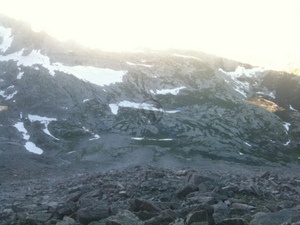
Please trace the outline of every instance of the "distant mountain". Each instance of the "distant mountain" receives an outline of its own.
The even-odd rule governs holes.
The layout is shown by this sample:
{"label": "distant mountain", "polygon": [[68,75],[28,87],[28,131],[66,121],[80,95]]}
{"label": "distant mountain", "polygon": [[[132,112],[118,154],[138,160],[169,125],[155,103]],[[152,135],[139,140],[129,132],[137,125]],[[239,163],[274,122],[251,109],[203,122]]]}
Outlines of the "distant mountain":
{"label": "distant mountain", "polygon": [[[46,34],[33,32],[26,24],[1,16],[0,23],[0,155],[5,156],[31,158],[35,152],[34,160],[55,160],[62,164],[77,162],[104,162],[109,159],[114,163],[130,162],[156,161],[170,156],[178,160],[192,160],[197,157],[255,164],[269,162],[285,162],[297,159],[300,155],[300,77],[281,72],[272,71],[203,53],[181,50],[128,52],[118,53],[87,49],[73,42],[59,42]],[[140,152],[144,152],[145,160],[136,155]]]}

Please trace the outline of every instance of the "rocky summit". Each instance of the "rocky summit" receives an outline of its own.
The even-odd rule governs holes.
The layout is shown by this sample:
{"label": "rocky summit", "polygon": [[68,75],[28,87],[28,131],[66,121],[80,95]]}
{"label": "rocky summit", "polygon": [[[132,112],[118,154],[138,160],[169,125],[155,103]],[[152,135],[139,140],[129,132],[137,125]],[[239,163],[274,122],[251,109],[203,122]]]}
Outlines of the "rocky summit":
{"label": "rocky summit", "polygon": [[158,51],[144,50],[133,52],[108,52],[86,48],[72,41],[60,42],[43,32],[37,33],[32,31],[29,25],[0,15],[0,224],[88,224],[92,225],[103,224],[113,225],[120,224],[167,224],[178,225],[217,224],[221,225],[240,224],[299,224],[299,176],[297,172],[300,153],[300,76],[263,68],[199,52],[179,50]]}

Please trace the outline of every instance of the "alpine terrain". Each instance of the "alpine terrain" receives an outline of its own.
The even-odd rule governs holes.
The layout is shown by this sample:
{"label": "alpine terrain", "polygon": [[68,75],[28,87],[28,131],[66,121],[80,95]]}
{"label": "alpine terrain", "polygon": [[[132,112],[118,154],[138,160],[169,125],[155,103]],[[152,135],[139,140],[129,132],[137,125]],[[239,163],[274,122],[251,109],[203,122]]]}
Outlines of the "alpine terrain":
{"label": "alpine terrain", "polygon": [[[292,224],[299,212],[299,197],[295,197],[300,190],[297,168],[300,157],[300,77],[286,72],[274,71],[199,52],[181,50],[125,52],[119,53],[88,49],[74,42],[60,42],[42,32],[35,34],[27,24],[1,16],[0,23],[0,224],[39,224],[179,224],[263,224],[264,216],[274,220],[271,224]],[[276,213],[291,216],[286,219]]]}

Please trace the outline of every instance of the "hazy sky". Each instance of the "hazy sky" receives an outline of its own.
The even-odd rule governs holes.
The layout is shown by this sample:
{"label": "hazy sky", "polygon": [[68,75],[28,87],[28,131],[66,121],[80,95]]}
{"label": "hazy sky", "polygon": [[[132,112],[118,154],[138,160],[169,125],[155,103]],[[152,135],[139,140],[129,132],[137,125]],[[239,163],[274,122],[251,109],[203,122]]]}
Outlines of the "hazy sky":
{"label": "hazy sky", "polygon": [[139,47],[148,47],[157,49],[176,48],[198,50],[246,62],[263,65],[270,65],[276,69],[291,63],[296,63],[300,65],[300,1],[296,0],[213,0],[111,0],[104,1],[98,0],[0,0],[0,13],[29,22],[36,31],[43,30],[62,40],[71,39],[88,46],[101,48],[107,50],[133,50]]}

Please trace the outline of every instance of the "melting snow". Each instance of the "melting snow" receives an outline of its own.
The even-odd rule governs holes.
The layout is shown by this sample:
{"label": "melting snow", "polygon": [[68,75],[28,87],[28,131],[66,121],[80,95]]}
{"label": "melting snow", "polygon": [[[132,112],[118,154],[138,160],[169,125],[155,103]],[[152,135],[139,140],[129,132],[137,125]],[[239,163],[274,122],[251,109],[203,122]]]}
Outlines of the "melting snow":
{"label": "melting snow", "polygon": [[291,105],[289,105],[289,109],[295,111],[299,111],[295,109],[291,106]]}
{"label": "melting snow", "polygon": [[21,134],[22,132],[23,138],[23,139],[28,140],[29,140],[30,136],[26,133],[28,133],[24,126],[24,123],[23,122],[19,122],[15,124],[14,127],[16,127]]}
{"label": "melting snow", "polygon": [[275,99],[276,98],[274,92],[256,92],[256,94],[265,95],[271,97],[273,99]]}
{"label": "melting snow", "polygon": [[180,90],[187,88],[184,86],[180,87],[171,89],[167,89],[157,90],[156,91],[150,90],[151,93],[154,94],[166,95],[167,94],[175,95],[179,94]]}
{"label": "melting snow", "polygon": [[251,145],[249,143],[245,142],[244,142],[246,145],[251,147]]}
{"label": "melting snow", "polygon": [[43,150],[39,148],[32,142],[28,141],[30,137],[30,135],[28,135],[28,131],[25,129],[24,124],[23,122],[19,122],[15,124],[14,127],[16,127],[19,132],[22,133],[23,137],[23,139],[27,141],[25,145],[23,146],[25,147],[27,151],[37,154],[39,154],[39,155],[43,153]]}
{"label": "melting snow", "polygon": [[243,152],[239,152],[239,156],[240,154],[241,156],[245,154],[241,153]]}
{"label": "melting snow", "polygon": [[19,72],[18,76],[17,74],[17,79],[21,79],[23,77],[24,73],[25,72]]}
{"label": "melting snow", "polygon": [[286,122],[282,125],[285,127],[286,131],[289,131],[289,128],[291,124],[287,122]]}
{"label": "melting snow", "polygon": [[137,64],[130,62],[125,62],[129,65],[134,66],[141,66],[150,68],[154,66],[153,65],[143,64]]}
{"label": "melting snow", "polygon": [[162,111],[168,113],[176,113],[180,111],[178,110],[164,111],[164,110],[156,108],[151,104],[145,103],[138,103],[127,101],[122,101],[122,102],[115,104],[109,104],[110,109],[113,114],[116,115],[118,114],[119,107],[123,107],[139,109],[149,110],[156,111]]}
{"label": "melting snow", "polygon": [[140,137],[131,137],[132,140],[144,140],[159,141],[171,141],[174,139],[169,138],[159,139],[147,138],[147,139]]}
{"label": "melting snow", "polygon": [[6,96],[4,91],[0,91],[0,96],[2,96],[4,98],[6,99],[4,100],[8,100],[13,98],[18,92],[19,91],[15,91],[11,94],[7,95]]}
{"label": "melting snow", "polygon": [[55,118],[51,118],[43,117],[35,115],[30,115],[29,113],[28,117],[31,122],[39,121],[42,125],[43,123],[45,127],[43,130],[43,132],[55,139],[58,140],[60,139],[58,139],[52,135],[48,129],[48,127],[49,123],[53,121],[57,121],[57,119]]}
{"label": "melting snow", "polygon": [[[265,71],[265,69],[263,68],[259,68],[245,69],[244,67],[238,66],[235,71],[231,72],[227,72],[225,71],[221,68],[219,68],[219,71],[229,76],[234,82],[234,89],[245,97],[247,97],[246,91],[249,91],[249,83],[245,82],[243,82],[237,79],[238,78],[244,75],[244,76],[251,77],[256,75],[256,73],[260,73]],[[226,78],[225,80],[227,82],[228,82]]]}
{"label": "melting snow", "polygon": [[[128,71],[116,71],[111,69],[105,68],[100,68],[89,66],[66,66],[60,63],[51,63],[49,57],[41,54],[40,50],[34,50],[28,55],[23,56],[24,50],[23,48],[21,51],[17,52],[4,56],[0,56],[0,61],[7,61],[11,60],[16,61],[18,66],[22,65],[25,66],[30,67],[34,65],[42,65],[43,67],[48,69],[50,74],[54,76],[56,71],[60,71],[69,74],[71,74],[78,78],[100,86],[107,85],[118,82],[122,82],[122,78]],[[39,69],[38,66],[34,68]]]}
{"label": "melting snow", "polygon": [[25,147],[28,151],[36,154],[41,155],[43,152],[43,150],[39,148],[32,142],[28,142],[30,141],[26,142]]}
{"label": "melting snow", "polygon": [[203,60],[197,57],[185,55],[177,54],[173,54],[173,56],[179,57],[183,58],[194,59],[198,60],[203,61]]}
{"label": "melting snow", "polygon": [[90,100],[91,99],[84,99],[83,102],[84,103]]}
{"label": "melting snow", "polygon": [[89,139],[91,141],[92,140],[96,140],[100,138],[101,137],[97,134],[95,134],[93,138]]}
{"label": "melting snow", "polygon": [[260,72],[260,73],[265,71],[265,69],[260,67],[249,69],[247,69],[241,66],[238,66],[235,71],[231,72],[227,72],[225,71],[221,68],[218,70],[230,76],[234,79],[235,78],[237,78],[243,75],[248,76],[246,77],[251,77],[255,75],[256,75],[256,73]]}
{"label": "melting snow", "polygon": [[11,29],[9,28],[5,28],[1,26],[0,27],[0,36],[4,37],[3,38],[3,40],[1,44],[0,45],[0,49],[2,52],[6,52],[9,47],[11,46],[13,39],[11,36]]}
{"label": "melting snow", "polygon": [[288,141],[284,144],[282,145],[286,146],[290,144],[291,140]]}

